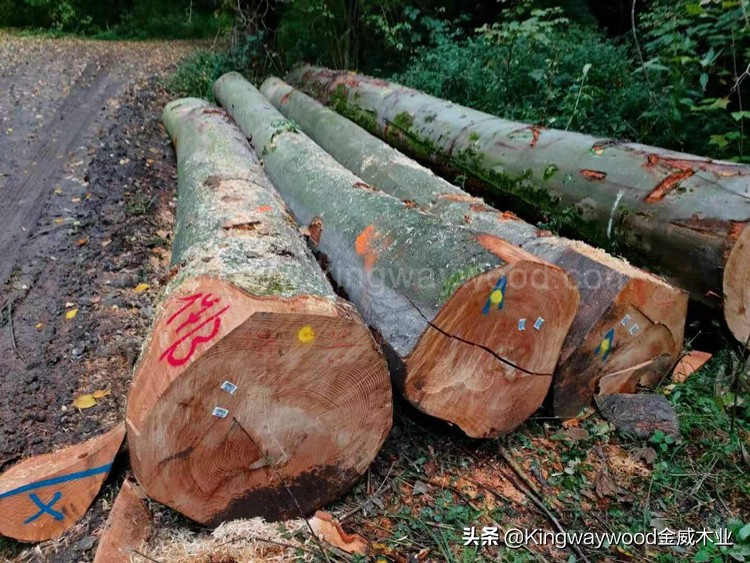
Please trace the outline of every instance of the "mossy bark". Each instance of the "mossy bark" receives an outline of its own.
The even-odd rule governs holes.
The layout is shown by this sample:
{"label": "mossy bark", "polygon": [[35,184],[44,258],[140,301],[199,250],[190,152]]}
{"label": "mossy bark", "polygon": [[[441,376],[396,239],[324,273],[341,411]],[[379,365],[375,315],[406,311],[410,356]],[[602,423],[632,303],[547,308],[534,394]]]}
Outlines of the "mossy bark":
{"label": "mossy bark", "polygon": [[469,177],[469,184],[508,201],[530,215],[553,217],[561,226],[593,244],[618,250],[638,264],[652,269],[690,292],[693,299],[718,307],[723,303],[728,326],[740,341],[747,341],[750,330],[750,268],[735,267],[750,260],[750,245],[736,243],[750,223],[750,166],[716,161],[662,149],[508,121],[392,83],[355,74],[312,67],[301,67],[288,75],[289,82],[314,95],[413,156]]}
{"label": "mossy bark", "polygon": [[177,218],[172,259],[176,273],[163,294],[135,373],[127,407],[128,441],[133,472],[149,496],[201,523],[213,526],[230,519],[260,516],[270,520],[304,516],[340,496],[366,471],[390,430],[392,415],[391,389],[385,361],[365,324],[350,305],[337,296],[243,135],[222,110],[194,98],[169,103],[162,118],[176,148],[178,165]]}
{"label": "mossy bark", "polygon": [[[336,162],[272,106],[265,97],[239,75],[231,73],[217,80],[214,90],[217,99],[229,111],[263,160],[264,168],[300,223],[309,229],[312,243],[325,258],[329,273],[359,309],[368,323],[380,334],[391,353],[397,383],[417,408],[456,423],[473,436],[490,436],[513,428],[540,405],[578,302],[577,292],[562,271],[500,241],[491,251],[472,231],[446,224],[434,215],[426,214],[407,203],[376,190]],[[547,277],[547,285],[535,289],[519,278],[507,292],[504,314],[491,315],[482,311],[495,287],[514,268],[522,276],[536,272]],[[543,309],[542,300],[548,304],[542,323],[548,323],[542,331],[518,332],[516,312],[534,323]],[[444,398],[432,409],[432,388]],[[488,388],[496,388],[492,404],[488,404]],[[515,402],[516,414],[505,408]],[[486,370],[497,372],[492,380]],[[533,379],[533,394],[527,387]],[[494,297],[504,298],[502,289]],[[501,411],[503,419],[492,416]]]}
{"label": "mossy bark", "polygon": [[[554,414],[563,417],[573,416],[589,403],[601,379],[605,378],[608,390],[632,391],[640,377],[649,373],[660,379],[664,374],[658,370],[671,363],[681,349],[688,296],[658,278],[585,244],[554,236],[520,220],[511,214],[501,213],[441,178],[350,121],[273,76],[265,81],[260,89],[274,105],[339,162],[374,187],[433,214],[450,224],[462,225],[475,232],[502,238],[545,260],[562,268],[574,279],[581,294],[581,304],[565,342],[552,384]],[[593,352],[612,328],[616,328],[605,360]],[[619,385],[612,385],[615,371],[619,376]],[[623,326],[620,321],[627,316],[630,320]]]}

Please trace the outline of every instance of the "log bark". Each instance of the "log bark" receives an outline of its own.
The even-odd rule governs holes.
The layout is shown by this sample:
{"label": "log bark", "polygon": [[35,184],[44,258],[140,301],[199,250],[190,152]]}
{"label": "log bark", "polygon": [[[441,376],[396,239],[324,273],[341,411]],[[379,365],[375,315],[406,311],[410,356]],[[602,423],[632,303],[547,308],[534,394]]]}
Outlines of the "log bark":
{"label": "log bark", "polygon": [[374,458],[392,426],[392,401],[387,366],[370,333],[352,307],[337,297],[246,141],[224,112],[197,99],[175,100],[164,109],[163,121],[176,147],[178,164],[178,200],[172,259],[176,273],[163,294],[154,323],[135,372],[126,412],[133,473],[149,496],[210,527],[234,518],[260,516],[272,520],[303,516],[338,497],[354,484]]}
{"label": "log bark", "polygon": [[[271,77],[261,87],[261,91],[285,117],[292,120],[319,145],[349,170],[375,188],[414,204],[450,223],[464,226],[478,233],[502,238],[567,271],[576,283],[583,298],[564,345],[552,382],[552,405],[555,416],[571,418],[589,404],[603,377],[603,391],[607,393],[633,392],[642,376],[663,377],[681,349],[687,305],[687,294],[670,286],[660,279],[590,246],[552,235],[520,220],[511,214],[499,212],[428,170],[355,124],[277,78]],[[599,345],[606,339],[608,348],[604,352]],[[606,335],[613,329],[611,344]]]}
{"label": "log bark", "polygon": [[746,342],[750,334],[750,166],[718,161],[658,148],[512,122],[442,100],[393,83],[354,74],[304,66],[289,74],[288,80],[411,155],[469,177],[469,185],[513,205],[531,217],[553,216],[569,231],[595,245],[612,248],[690,292],[692,299],[717,307],[722,305],[728,326],[739,341]]}
{"label": "log bark", "polygon": [[150,537],[152,530],[150,514],[143,500],[142,495],[130,481],[126,479],[123,483],[113,505],[101,536],[93,563],[131,563],[135,551],[141,550],[142,546]]}
{"label": "log bark", "polygon": [[112,467],[113,461],[121,446],[125,435],[124,424],[119,424],[108,432],[80,444],[74,445],[53,453],[33,457],[16,464],[0,476],[0,535],[25,542],[39,542],[56,537],[76,524],[85,513],[100,490]]}
{"label": "log bark", "polygon": [[497,238],[479,239],[467,229],[450,226],[390,196],[377,192],[334,160],[287,120],[250,84],[234,72],[219,78],[214,89],[215,97],[227,108],[263,160],[265,170],[300,223],[309,229],[311,242],[324,257],[332,277],[361,311],[367,323],[379,333],[389,353],[395,381],[409,401],[424,412],[455,424],[472,437],[490,437],[514,429],[540,406],[549,388],[551,375],[578,304],[578,292],[565,272]]}

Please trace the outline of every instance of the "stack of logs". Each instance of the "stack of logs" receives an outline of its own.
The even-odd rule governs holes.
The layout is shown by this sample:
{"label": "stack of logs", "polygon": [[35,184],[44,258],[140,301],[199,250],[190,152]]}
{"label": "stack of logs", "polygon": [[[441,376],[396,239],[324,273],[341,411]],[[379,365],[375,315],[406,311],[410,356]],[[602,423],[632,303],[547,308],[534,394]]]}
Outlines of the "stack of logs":
{"label": "stack of logs", "polygon": [[[131,466],[141,488],[126,480],[114,508],[121,520],[148,522],[144,494],[209,527],[234,518],[260,516],[273,520],[305,516],[346,492],[368,468],[390,431],[392,415],[391,382],[416,409],[457,426],[471,438],[492,438],[516,429],[546,402],[557,418],[573,418],[597,396],[632,392],[660,381],[671,369],[681,353],[688,294],[704,302],[723,290],[726,320],[734,333],[747,341],[750,211],[745,184],[749,168],[655,149],[514,124],[378,80],[306,66],[290,75],[289,80],[333,107],[336,112],[277,78],[269,78],[259,90],[232,72],[217,80],[213,93],[225,110],[191,97],[168,104],[162,118],[178,154],[178,208],[172,258],[175,274],[161,295],[158,312],[135,371],[125,423],[89,442],[19,464],[0,477],[0,503],[6,515],[0,534],[29,542],[55,537],[78,520],[96,496],[127,433]],[[501,193],[520,207],[543,205],[546,212],[574,209],[575,223],[595,244],[613,241],[677,285],[586,244],[552,235],[461,190],[371,134],[378,135],[442,170],[466,174],[469,188]],[[148,526],[117,527],[113,522],[100,545],[101,561],[116,561],[123,545],[135,545]]]}

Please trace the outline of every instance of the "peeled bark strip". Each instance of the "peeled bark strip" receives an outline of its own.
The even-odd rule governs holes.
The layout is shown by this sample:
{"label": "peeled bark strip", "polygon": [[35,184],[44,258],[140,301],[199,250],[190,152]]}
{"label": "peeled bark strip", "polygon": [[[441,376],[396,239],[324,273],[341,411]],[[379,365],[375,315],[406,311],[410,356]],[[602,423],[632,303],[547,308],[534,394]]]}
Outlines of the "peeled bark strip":
{"label": "peeled bark strip", "polygon": [[273,520],[302,516],[339,497],[356,481],[374,459],[392,424],[392,398],[386,365],[370,333],[352,307],[335,294],[261,168],[246,140],[223,112],[199,100],[187,99],[169,103],[162,118],[177,150],[179,190],[172,262],[179,270],[164,293],[153,328],[136,370],[126,413],[133,471],[148,495],[203,524],[214,525],[233,518],[260,516]]}
{"label": "peeled bark strip", "polygon": [[553,413],[561,417],[572,417],[589,404],[601,379],[603,393],[633,392],[642,375],[664,376],[681,349],[687,305],[687,294],[671,287],[660,279],[590,246],[555,236],[540,230],[510,214],[497,211],[434,174],[345,118],[273,76],[261,86],[261,92],[288,118],[292,120],[318,144],[348,169],[374,187],[416,205],[450,223],[465,226],[478,233],[502,238],[567,271],[576,283],[581,294],[581,303],[563,348],[552,382]]}
{"label": "peeled bark strip", "polygon": [[30,458],[15,465],[0,476],[0,535],[25,542],[39,542],[56,537],[76,524],[85,513],[99,492],[112,467],[113,461],[121,446],[125,435],[124,425],[120,424],[108,432],[82,443],[68,447],[56,452]]}
{"label": "peeled bark strip", "polygon": [[93,563],[131,563],[134,550],[140,550],[143,543],[147,541],[151,534],[151,518],[149,512],[134,485],[127,478],[123,483],[113,505],[101,536]]}
{"label": "peeled bark strip", "polygon": [[309,225],[310,239],[327,261],[330,273],[389,347],[395,379],[407,399],[424,412],[456,424],[471,437],[492,437],[517,427],[540,406],[548,390],[551,376],[578,304],[578,292],[564,272],[497,238],[479,239],[467,229],[446,225],[435,217],[412,208],[397,199],[376,191],[343,167],[281,115],[253,86],[235,72],[220,77],[214,88],[217,99],[228,109],[262,158],[265,170],[301,224]]}
{"label": "peeled bark strip", "polygon": [[557,218],[587,241],[605,247],[616,244],[619,252],[663,275],[691,293],[693,299],[717,306],[722,295],[726,321],[736,338],[744,343],[750,334],[750,208],[750,166],[717,161],[643,145],[617,141],[512,122],[448,102],[393,83],[354,74],[304,66],[289,75],[289,82],[335,107],[341,113],[415,157],[464,173],[480,188],[514,203],[531,214],[541,211]]}

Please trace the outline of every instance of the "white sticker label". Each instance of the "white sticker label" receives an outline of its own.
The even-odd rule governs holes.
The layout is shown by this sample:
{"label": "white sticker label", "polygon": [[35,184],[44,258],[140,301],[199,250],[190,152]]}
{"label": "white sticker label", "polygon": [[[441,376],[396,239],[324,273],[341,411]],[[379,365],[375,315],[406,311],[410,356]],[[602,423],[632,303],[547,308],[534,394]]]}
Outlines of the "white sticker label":
{"label": "white sticker label", "polygon": [[629,330],[630,334],[633,335],[639,330],[639,326],[636,324],[634,324]]}
{"label": "white sticker label", "polygon": [[539,317],[535,322],[533,326],[538,331],[540,330],[542,326],[545,321],[546,320],[541,317]]}
{"label": "white sticker label", "polygon": [[630,315],[628,315],[626,314],[621,321],[621,325],[625,327],[629,323],[631,319]]}
{"label": "white sticker label", "polygon": [[227,409],[216,406],[213,410],[212,413],[213,416],[221,418],[226,418],[229,413]]}
{"label": "white sticker label", "polygon": [[221,389],[227,392],[231,395],[234,395],[238,387],[234,384],[228,381],[224,381],[221,385]]}

